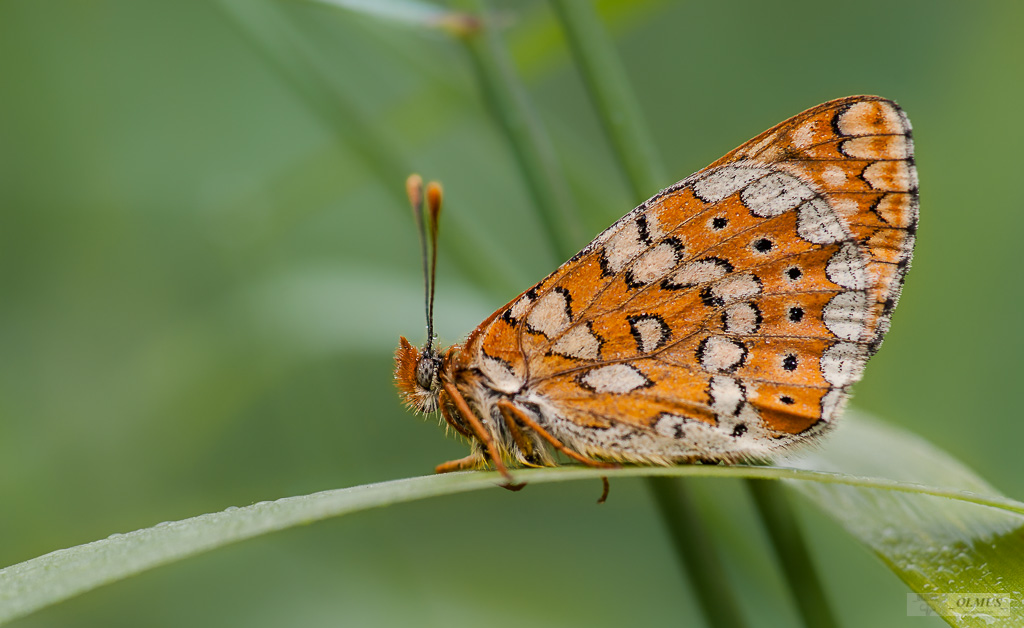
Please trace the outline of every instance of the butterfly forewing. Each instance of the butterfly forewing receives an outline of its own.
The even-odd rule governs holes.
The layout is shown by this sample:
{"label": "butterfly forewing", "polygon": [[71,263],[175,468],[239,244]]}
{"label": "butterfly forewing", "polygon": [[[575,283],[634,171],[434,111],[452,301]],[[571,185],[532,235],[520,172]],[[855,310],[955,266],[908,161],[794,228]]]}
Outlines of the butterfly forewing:
{"label": "butterfly forewing", "polygon": [[463,368],[476,368],[499,390],[529,402],[553,434],[571,448],[590,456],[663,463],[695,459],[728,460],[762,457],[779,448],[804,441],[829,426],[885,332],[911,257],[917,222],[917,184],[909,122],[895,103],[875,97],[853,97],[826,103],[785,121],[735,150],[702,171],[665,190],[619,220],[567,263],[491,317],[470,337],[464,349]]}

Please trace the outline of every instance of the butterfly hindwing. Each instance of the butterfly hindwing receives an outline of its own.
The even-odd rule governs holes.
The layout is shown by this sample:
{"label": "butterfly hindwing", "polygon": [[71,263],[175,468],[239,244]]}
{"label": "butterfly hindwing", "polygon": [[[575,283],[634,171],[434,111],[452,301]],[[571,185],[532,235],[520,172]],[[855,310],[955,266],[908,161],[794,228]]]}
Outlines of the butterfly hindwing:
{"label": "butterfly hindwing", "polygon": [[554,435],[585,455],[663,463],[691,459],[733,460],[756,457],[804,440],[828,427],[842,408],[850,386],[859,379],[865,362],[880,344],[910,261],[917,224],[917,183],[909,121],[892,101],[866,96],[831,101],[795,116],[737,148],[702,171],[665,190],[619,220],[568,262],[494,315],[472,335],[464,348],[484,373],[509,391],[527,395],[543,412]]}

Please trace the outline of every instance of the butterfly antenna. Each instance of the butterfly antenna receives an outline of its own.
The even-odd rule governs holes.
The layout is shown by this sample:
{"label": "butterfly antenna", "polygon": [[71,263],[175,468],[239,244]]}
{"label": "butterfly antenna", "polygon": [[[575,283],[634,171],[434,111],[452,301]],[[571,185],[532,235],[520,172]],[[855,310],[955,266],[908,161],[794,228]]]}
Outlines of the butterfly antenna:
{"label": "butterfly antenna", "polygon": [[442,197],[442,189],[439,183],[433,181],[428,184],[426,192],[427,212],[424,216],[424,200],[423,179],[417,174],[412,174],[407,178],[406,189],[410,204],[412,207],[420,238],[425,288],[425,310],[427,326],[427,338],[424,353],[431,350],[434,338],[433,321],[433,310],[435,289],[437,257],[437,244]]}
{"label": "butterfly antenna", "polygon": [[406,181],[406,192],[413,211],[421,246],[422,263],[424,276],[425,296],[425,309],[427,324],[427,334],[426,349],[430,348],[433,340],[432,329],[431,277],[428,262],[428,246],[425,219],[423,213],[424,198],[423,191],[423,181],[421,176],[417,174],[411,174]]}
{"label": "butterfly antenna", "polygon": [[442,187],[437,181],[431,181],[427,187],[427,197],[428,219],[427,226],[431,253],[427,303],[427,328],[428,337],[427,346],[430,347],[433,340],[433,311],[436,280],[437,254],[437,245],[439,230],[439,220],[442,202]]}

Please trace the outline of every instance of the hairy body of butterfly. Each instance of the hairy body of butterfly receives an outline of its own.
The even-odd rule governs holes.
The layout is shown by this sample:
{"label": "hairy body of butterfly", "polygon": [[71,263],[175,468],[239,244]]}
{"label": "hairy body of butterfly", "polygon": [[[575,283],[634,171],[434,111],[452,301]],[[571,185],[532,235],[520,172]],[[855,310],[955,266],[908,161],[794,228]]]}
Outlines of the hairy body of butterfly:
{"label": "hairy body of butterfly", "polygon": [[485,320],[462,344],[437,352],[430,341],[421,352],[402,337],[396,355],[396,381],[404,402],[421,413],[440,411],[447,422],[473,443],[470,456],[438,466],[438,472],[485,466],[490,461],[507,475],[504,462],[533,466],[556,464],[555,451],[598,467],[611,461],[666,465],[686,462],[759,460],[812,440],[833,426],[866,362],[883,340],[911,258],[918,219],[918,186],[909,121],[894,102],[871,96],[856,96],[828,102],[801,113],[754,138],[701,171],[664,190],[616,222],[565,264]]}

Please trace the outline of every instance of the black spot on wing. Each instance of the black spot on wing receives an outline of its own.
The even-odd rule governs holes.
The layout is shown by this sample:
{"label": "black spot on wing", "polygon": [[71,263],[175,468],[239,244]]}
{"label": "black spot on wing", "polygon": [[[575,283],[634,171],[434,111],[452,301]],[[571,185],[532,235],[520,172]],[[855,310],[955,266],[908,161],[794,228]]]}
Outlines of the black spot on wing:
{"label": "black spot on wing", "polygon": [[789,371],[795,371],[798,365],[798,360],[796,354],[788,354],[783,358],[782,365],[784,370]]}

